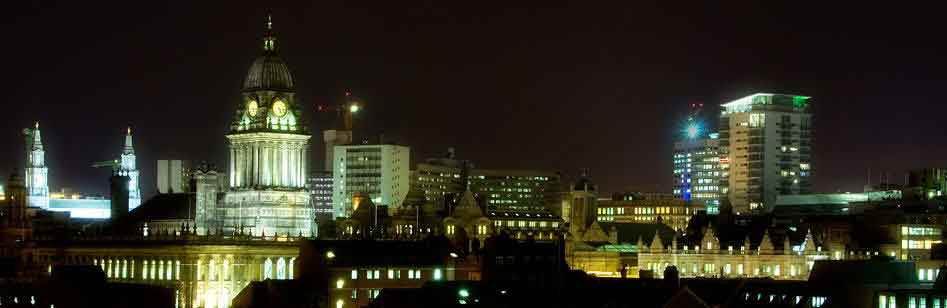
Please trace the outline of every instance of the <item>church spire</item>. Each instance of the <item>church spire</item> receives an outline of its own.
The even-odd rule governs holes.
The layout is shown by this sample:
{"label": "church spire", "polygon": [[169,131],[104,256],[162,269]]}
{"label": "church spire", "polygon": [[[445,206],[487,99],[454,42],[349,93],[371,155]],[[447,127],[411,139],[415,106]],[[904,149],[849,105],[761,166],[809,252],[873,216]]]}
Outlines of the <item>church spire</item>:
{"label": "church spire", "polygon": [[126,135],[125,137],[123,154],[133,154],[134,152],[133,143],[132,141],[131,128],[132,127],[128,126]]}
{"label": "church spire", "polygon": [[39,123],[37,120],[34,125],[34,128],[32,134],[32,149],[35,150],[42,150],[43,148],[41,136],[39,128]]}
{"label": "church spire", "polygon": [[275,52],[275,44],[276,38],[273,33],[272,26],[272,16],[268,13],[266,18],[264,35],[263,48],[265,52]]}

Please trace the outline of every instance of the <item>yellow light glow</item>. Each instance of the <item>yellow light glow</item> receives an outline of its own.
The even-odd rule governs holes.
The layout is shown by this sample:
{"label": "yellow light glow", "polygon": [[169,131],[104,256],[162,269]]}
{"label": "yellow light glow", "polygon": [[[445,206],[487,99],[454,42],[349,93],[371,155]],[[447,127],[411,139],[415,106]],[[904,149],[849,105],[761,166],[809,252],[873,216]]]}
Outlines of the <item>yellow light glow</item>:
{"label": "yellow light glow", "polygon": [[339,279],[336,281],[336,285],[337,289],[342,289],[344,286],[344,281],[343,279]]}
{"label": "yellow light glow", "polygon": [[336,301],[336,308],[342,308],[344,304],[344,301],[341,299],[340,299]]}
{"label": "yellow light glow", "polygon": [[332,259],[336,256],[335,255],[333,251],[328,251],[326,254],[326,258],[331,259]]}
{"label": "yellow light glow", "polygon": [[360,106],[358,104],[354,103],[349,107],[351,113],[356,113],[360,110]]}

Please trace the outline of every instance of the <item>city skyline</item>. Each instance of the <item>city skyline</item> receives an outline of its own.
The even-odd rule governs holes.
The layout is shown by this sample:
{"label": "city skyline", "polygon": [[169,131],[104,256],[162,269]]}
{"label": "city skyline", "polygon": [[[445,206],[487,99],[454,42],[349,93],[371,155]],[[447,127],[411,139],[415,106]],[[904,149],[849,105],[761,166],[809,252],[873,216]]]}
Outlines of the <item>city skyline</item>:
{"label": "city skyline", "polygon": [[[935,117],[945,107],[936,105],[936,69],[936,47],[874,46],[875,35],[841,27],[828,35],[815,30],[833,25],[823,16],[784,26],[765,24],[758,29],[725,34],[730,43],[720,43],[710,35],[679,33],[687,27],[715,23],[692,8],[674,13],[672,8],[643,8],[594,16],[597,11],[557,9],[509,9],[497,15],[498,9],[461,8],[383,12],[378,8],[325,7],[273,10],[284,48],[281,53],[297,75],[314,136],[326,126],[329,116],[315,113],[315,105],[339,102],[343,90],[350,89],[369,105],[356,121],[356,140],[380,133],[412,147],[413,164],[456,147],[459,157],[483,166],[525,169],[554,169],[573,180],[586,167],[606,192],[635,187],[640,190],[670,192],[672,141],[691,101],[703,101],[715,116],[719,104],[756,92],[797,93],[813,97],[816,130],[815,191],[858,191],[870,169],[887,172],[892,182],[901,183],[906,169],[940,164],[947,150],[936,145],[946,129]],[[238,97],[239,78],[257,49],[260,9],[232,8],[241,14],[222,14],[220,23],[202,19],[213,7],[157,8],[141,19],[91,7],[25,8],[8,29],[22,29],[23,48],[2,53],[17,60],[6,84],[15,86],[7,104],[10,120],[0,123],[0,139],[11,146],[0,158],[0,170],[22,172],[24,152],[20,131],[35,121],[41,121],[52,188],[71,187],[84,193],[107,193],[107,171],[90,168],[93,162],[111,158],[122,147],[118,136],[130,122],[135,131],[143,194],[153,195],[157,159],[211,160],[223,171],[227,157],[224,133]],[[753,48],[782,40],[810,46],[830,46],[817,52],[800,47],[773,50]],[[347,17],[366,23],[334,32],[324,26]],[[313,141],[308,159],[322,162],[321,141]],[[58,18],[77,21],[76,29],[62,29],[61,24],[43,23]],[[575,13],[576,23],[554,24],[558,19]],[[69,35],[94,29],[95,37],[73,38]],[[671,20],[659,22],[644,12],[662,13]],[[748,7],[733,13],[768,12],[765,8]],[[657,51],[677,45],[687,51],[673,50],[662,56]],[[687,53],[699,46],[709,46],[701,56]],[[743,23],[733,21],[715,26],[739,28]],[[829,42],[834,35],[840,36],[847,45]],[[58,55],[65,44],[77,52]],[[680,19],[692,22],[685,26],[671,26]],[[116,23],[129,23],[130,27],[107,27]],[[601,27],[615,31],[590,32]],[[693,65],[691,74],[679,71]],[[416,77],[398,81],[402,74]],[[682,38],[665,42],[664,36]],[[793,9],[775,13],[789,15]]]}

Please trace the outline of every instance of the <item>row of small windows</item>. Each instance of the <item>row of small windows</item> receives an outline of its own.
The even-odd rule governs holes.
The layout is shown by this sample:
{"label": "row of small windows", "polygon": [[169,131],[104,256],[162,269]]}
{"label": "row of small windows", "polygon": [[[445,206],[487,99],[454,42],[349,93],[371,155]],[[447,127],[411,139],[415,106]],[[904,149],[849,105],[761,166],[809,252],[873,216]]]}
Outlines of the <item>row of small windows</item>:
{"label": "row of small windows", "polygon": [[933,244],[937,244],[943,242],[940,240],[902,240],[901,243],[902,249],[923,249],[930,250]]}
{"label": "row of small windows", "polygon": [[[908,308],[927,308],[928,298],[927,296],[915,295],[907,296],[907,302]],[[897,308],[897,297],[893,295],[879,295],[877,308]],[[947,298],[941,297],[930,298],[931,302],[931,308],[938,308],[947,307]]]}
{"label": "row of small windows", "polygon": [[[724,275],[745,275],[745,264],[732,264],[728,263],[720,265],[723,268],[718,268],[718,265],[714,263],[684,263],[677,266],[681,274],[690,274],[699,275],[703,274],[710,275],[714,275],[722,273]],[[790,264],[787,272],[783,272],[781,264],[771,264],[767,265],[761,265],[753,268],[753,276],[780,276],[786,274],[790,277],[795,277],[804,275],[803,270],[806,265],[798,264]],[[664,263],[652,263],[648,263],[647,269],[651,270],[657,273],[662,273],[670,264],[666,262]]]}
{"label": "row of small windows", "polygon": [[558,228],[559,224],[558,222],[540,221],[522,221],[506,220],[505,222],[500,220],[496,220],[493,224],[497,227],[501,227],[505,225],[507,227],[516,227],[523,228],[527,227],[534,228],[538,227],[541,228],[546,228],[550,226],[553,228]]}
{"label": "row of small windows", "polygon": [[901,226],[901,235],[928,235],[941,236],[942,230],[938,228],[930,227],[913,227]]}
{"label": "row of small windows", "polygon": [[[371,280],[378,280],[383,278],[381,269],[375,269],[371,270],[363,270],[364,275],[364,279]],[[408,269],[406,277],[410,280],[417,280],[422,279],[422,271],[419,269]],[[402,279],[402,271],[398,269],[388,269],[386,277],[390,280]],[[441,280],[443,275],[442,270],[440,269],[434,269],[432,272],[432,280]],[[352,269],[350,275],[351,280],[358,280],[360,276],[359,274],[360,270]],[[339,290],[344,287],[344,280],[340,279],[336,281],[336,286]]]}
{"label": "row of small windows", "polygon": [[[650,215],[673,214],[681,214],[690,215],[690,208],[686,207],[673,208],[671,207],[632,207],[631,214],[638,215]],[[618,207],[614,208],[610,207],[601,207],[597,209],[597,214],[606,216],[613,215],[624,215],[626,208],[624,207]]]}

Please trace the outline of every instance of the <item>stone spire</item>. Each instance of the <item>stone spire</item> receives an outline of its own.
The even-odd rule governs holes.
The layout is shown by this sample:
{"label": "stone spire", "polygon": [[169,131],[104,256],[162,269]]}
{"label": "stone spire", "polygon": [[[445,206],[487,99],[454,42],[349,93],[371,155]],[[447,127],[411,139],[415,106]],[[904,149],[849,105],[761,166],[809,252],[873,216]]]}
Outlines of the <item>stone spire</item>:
{"label": "stone spire", "polygon": [[41,135],[39,128],[39,123],[38,121],[34,123],[34,128],[32,131],[32,145],[31,149],[34,150],[43,150],[43,147]]}
{"label": "stone spire", "polygon": [[783,254],[791,254],[791,245],[790,241],[789,234],[787,231],[787,233],[784,237],[784,239],[782,247]]}
{"label": "stone spire", "polygon": [[25,170],[24,183],[27,190],[29,206],[38,207],[44,209],[48,209],[49,205],[48,182],[48,169],[45,163],[45,153],[39,127],[39,122],[35,122],[33,128],[27,128],[23,130],[26,141],[27,155],[27,162]]}
{"label": "stone spire", "polygon": [[659,234],[659,231],[656,231],[650,247],[651,252],[653,253],[660,252],[664,250],[664,246]]}
{"label": "stone spire", "polygon": [[761,254],[771,254],[773,253],[775,249],[773,244],[768,233],[768,229],[766,229],[760,243],[759,242],[758,249]]}
{"label": "stone spire", "polygon": [[816,247],[811,230],[812,229],[809,229],[805,237],[804,250],[805,252],[810,253],[817,251]]}
{"label": "stone spire", "polygon": [[125,137],[124,144],[123,154],[134,154],[134,150],[131,131],[131,127],[130,124],[127,128]]}

